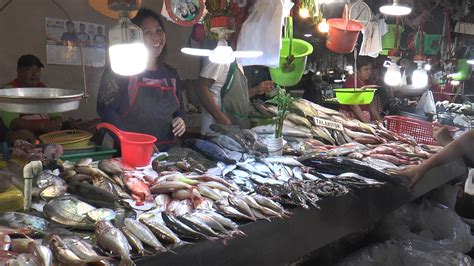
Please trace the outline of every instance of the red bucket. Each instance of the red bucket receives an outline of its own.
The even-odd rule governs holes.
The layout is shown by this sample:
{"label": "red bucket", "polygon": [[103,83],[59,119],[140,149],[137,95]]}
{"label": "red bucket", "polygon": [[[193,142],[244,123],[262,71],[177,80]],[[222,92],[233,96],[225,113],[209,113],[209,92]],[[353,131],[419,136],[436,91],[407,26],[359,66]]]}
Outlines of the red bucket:
{"label": "red bucket", "polygon": [[150,163],[151,157],[153,153],[154,144],[157,140],[154,136],[146,134],[137,133],[122,131],[117,128],[111,124],[107,123],[101,123],[97,125],[97,129],[104,128],[108,129],[116,134],[120,141],[121,145],[122,162],[133,167],[141,167],[146,166]]}
{"label": "red bucket", "polygon": [[360,32],[364,27],[364,25],[354,20],[349,20],[341,18],[334,18],[326,20],[329,25],[329,31],[327,36],[326,45],[327,48],[337,53],[347,53],[352,52],[354,48],[358,38]]}

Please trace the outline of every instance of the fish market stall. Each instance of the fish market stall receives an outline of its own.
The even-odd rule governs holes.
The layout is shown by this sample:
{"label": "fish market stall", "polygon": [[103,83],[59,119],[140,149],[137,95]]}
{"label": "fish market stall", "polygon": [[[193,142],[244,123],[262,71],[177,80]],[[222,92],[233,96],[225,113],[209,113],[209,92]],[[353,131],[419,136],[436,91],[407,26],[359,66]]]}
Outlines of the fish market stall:
{"label": "fish market stall", "polygon": [[[24,181],[26,212],[0,212],[0,224],[14,243],[19,242],[46,252],[47,260],[80,263],[118,259],[129,264],[150,265],[160,262],[176,265],[235,265],[244,263],[270,265],[293,261],[304,255],[327,245],[349,234],[362,230],[393,210],[444,183],[465,173],[465,166],[459,161],[435,169],[413,190],[408,190],[405,179],[397,176],[394,171],[406,165],[416,164],[436,153],[439,147],[419,144],[409,136],[395,133],[379,125],[370,125],[347,119],[337,112],[303,100],[297,100],[293,104],[282,131],[286,144],[281,155],[270,155],[265,141],[275,132],[272,125],[260,126],[250,130],[233,126],[211,125],[214,135],[208,139],[189,139],[184,142],[189,148],[173,148],[167,153],[156,154],[147,167],[133,167],[118,158],[95,161],[89,158],[74,162],[57,160],[57,151],[54,145],[37,153],[36,161],[23,165],[21,176],[32,178]],[[36,259],[29,250],[8,244],[5,248],[15,253],[5,256],[5,260]],[[259,109],[271,113],[273,106],[263,104]]]}

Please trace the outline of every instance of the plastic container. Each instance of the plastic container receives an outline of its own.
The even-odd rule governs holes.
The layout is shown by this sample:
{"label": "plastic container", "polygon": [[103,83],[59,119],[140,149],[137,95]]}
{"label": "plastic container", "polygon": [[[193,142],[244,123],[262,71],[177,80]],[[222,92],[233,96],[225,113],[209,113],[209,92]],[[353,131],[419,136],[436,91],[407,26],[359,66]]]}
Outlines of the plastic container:
{"label": "plastic container", "polygon": [[348,105],[352,105],[369,104],[373,101],[374,95],[374,94],[377,89],[368,89],[341,88],[337,89],[334,89],[335,94],[339,104]]}
{"label": "plastic container", "polygon": [[[425,144],[434,145],[438,145],[436,141],[433,137],[433,127],[431,122],[424,121],[407,117],[399,116],[385,116],[385,120],[387,125],[387,129],[393,131],[397,133],[404,133],[409,135],[413,137],[418,143]],[[446,126],[451,134],[452,135],[460,129],[450,126]]]}
{"label": "plastic container", "polygon": [[[384,35],[382,37],[382,52],[379,54],[386,55],[387,55],[389,51],[395,48],[395,42],[396,24],[387,24],[388,28],[388,32]],[[398,30],[398,42],[397,47],[400,47],[400,38],[404,31],[405,30],[403,26],[399,25]]]}
{"label": "plastic container", "polygon": [[326,20],[329,25],[329,31],[327,36],[326,45],[327,48],[337,53],[347,53],[352,52],[354,48],[361,30],[365,27],[360,23],[354,20],[349,19],[335,18]]}
{"label": "plastic container", "polygon": [[293,86],[297,84],[301,79],[303,75],[305,69],[307,57],[309,55],[313,52],[313,46],[309,43],[303,40],[297,39],[292,39],[292,55],[294,56],[294,60],[292,63],[295,67],[293,71],[287,72],[283,70],[283,66],[285,63],[289,54],[289,46],[290,40],[287,38],[282,38],[282,46],[280,52],[280,57],[279,68],[270,68],[270,74],[273,81],[277,84],[281,86]]}
{"label": "plastic container", "polygon": [[454,80],[461,81],[469,80],[471,75],[472,69],[470,64],[468,64],[466,59],[458,59],[457,62],[456,73],[452,74],[451,78]]}
{"label": "plastic container", "polygon": [[[423,53],[426,55],[434,55],[438,53],[440,48],[440,44],[442,35],[435,34],[431,34],[423,33],[423,45],[424,49]],[[420,49],[420,34],[418,34],[416,40],[416,50],[419,51]]]}
{"label": "plastic container", "polygon": [[266,142],[269,153],[269,156],[281,156],[283,152],[283,139],[282,137],[278,138],[275,138],[273,135],[266,138]]}
{"label": "plastic container", "polygon": [[137,133],[122,131],[117,128],[111,124],[107,123],[101,123],[97,125],[97,129],[105,128],[111,131],[116,134],[120,141],[121,145],[122,158],[122,162],[129,165],[133,167],[141,167],[146,166],[150,163],[151,157],[153,153],[154,147],[154,143],[158,140],[154,136],[146,134]]}
{"label": "plastic container", "polygon": [[64,161],[69,160],[67,161],[76,162],[84,158],[91,158],[95,161],[112,158],[114,156],[113,155],[118,151],[114,149],[110,149],[103,147],[98,146],[100,147],[95,147],[90,151],[86,151],[70,153],[65,153],[59,158]]}
{"label": "plastic container", "polygon": [[0,212],[13,211],[15,211],[22,210],[24,201],[22,192],[14,186],[12,184],[5,192],[1,193],[0,194]]}
{"label": "plastic container", "polygon": [[77,148],[86,147],[90,145],[90,139],[92,138],[92,134],[86,131],[80,130],[64,130],[60,131],[56,131],[45,134],[39,136],[39,138],[43,143],[48,144],[59,144],[63,146],[63,148]]}

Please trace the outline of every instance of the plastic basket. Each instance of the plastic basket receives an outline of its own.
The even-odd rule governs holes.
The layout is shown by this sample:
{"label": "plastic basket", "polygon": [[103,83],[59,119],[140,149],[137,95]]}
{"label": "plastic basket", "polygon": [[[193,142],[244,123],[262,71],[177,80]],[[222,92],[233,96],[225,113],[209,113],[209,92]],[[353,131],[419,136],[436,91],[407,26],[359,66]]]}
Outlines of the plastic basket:
{"label": "plastic basket", "polygon": [[335,94],[336,92],[336,97],[339,103],[339,104],[348,105],[353,105],[370,104],[373,100],[376,89],[361,89],[345,88],[342,88],[338,89],[334,89]]}
{"label": "plastic basket", "polygon": [[39,138],[43,143],[48,144],[59,144],[63,146],[63,148],[76,148],[85,147],[90,145],[90,139],[92,138],[92,134],[86,131],[80,130],[64,130],[62,131],[57,131],[41,135]]}
{"label": "plastic basket", "polygon": [[[387,125],[387,129],[397,133],[404,133],[409,135],[413,137],[418,143],[422,144],[437,145],[436,141],[433,137],[433,127],[431,122],[420,120],[402,116],[385,116],[385,120]],[[452,135],[459,129],[455,127],[446,126]]]}

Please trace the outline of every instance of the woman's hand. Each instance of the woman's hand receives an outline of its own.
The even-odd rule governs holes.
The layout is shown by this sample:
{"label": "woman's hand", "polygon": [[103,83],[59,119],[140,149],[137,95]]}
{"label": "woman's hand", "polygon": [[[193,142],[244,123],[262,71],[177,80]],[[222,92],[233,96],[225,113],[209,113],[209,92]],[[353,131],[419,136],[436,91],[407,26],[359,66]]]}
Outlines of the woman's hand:
{"label": "woman's hand", "polygon": [[266,80],[268,81],[263,81],[258,84],[258,85],[254,87],[249,90],[249,97],[251,98],[257,95],[261,95],[267,93],[267,92],[271,92],[274,88],[274,82],[270,80]]}
{"label": "woman's hand", "polygon": [[177,117],[172,120],[172,125],[173,129],[172,131],[175,136],[180,137],[185,133],[186,127],[184,120],[180,117]]}
{"label": "woman's hand", "polygon": [[444,126],[438,123],[433,123],[433,137],[440,145],[445,146],[450,143],[453,139],[447,127]]}
{"label": "woman's hand", "polygon": [[406,177],[410,181],[409,186],[411,188],[423,178],[425,171],[422,171],[422,169],[421,165],[411,165],[413,166],[408,166],[398,171],[394,171],[394,174],[398,174],[397,175]]}

